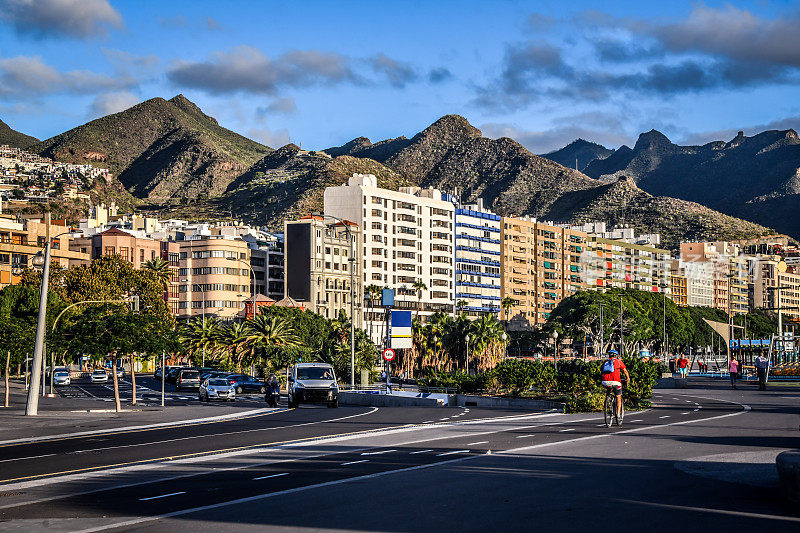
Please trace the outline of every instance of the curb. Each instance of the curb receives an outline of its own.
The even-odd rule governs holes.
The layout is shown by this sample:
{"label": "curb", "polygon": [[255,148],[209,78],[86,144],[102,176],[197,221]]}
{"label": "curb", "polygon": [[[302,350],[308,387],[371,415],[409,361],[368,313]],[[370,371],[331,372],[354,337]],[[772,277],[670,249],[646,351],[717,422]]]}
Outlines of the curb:
{"label": "curb", "polygon": [[791,450],[780,453],[776,459],[776,465],[785,496],[791,501],[796,503],[800,503],[800,450]]}

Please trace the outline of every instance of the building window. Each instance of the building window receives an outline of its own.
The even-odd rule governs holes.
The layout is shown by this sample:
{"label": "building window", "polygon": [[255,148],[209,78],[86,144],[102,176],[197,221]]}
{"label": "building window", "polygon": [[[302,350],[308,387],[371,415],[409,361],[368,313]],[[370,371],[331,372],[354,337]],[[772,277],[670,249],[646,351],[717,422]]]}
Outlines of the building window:
{"label": "building window", "polygon": [[140,249],[140,263],[143,263],[145,259],[144,258],[145,254],[145,250],[144,249]]}

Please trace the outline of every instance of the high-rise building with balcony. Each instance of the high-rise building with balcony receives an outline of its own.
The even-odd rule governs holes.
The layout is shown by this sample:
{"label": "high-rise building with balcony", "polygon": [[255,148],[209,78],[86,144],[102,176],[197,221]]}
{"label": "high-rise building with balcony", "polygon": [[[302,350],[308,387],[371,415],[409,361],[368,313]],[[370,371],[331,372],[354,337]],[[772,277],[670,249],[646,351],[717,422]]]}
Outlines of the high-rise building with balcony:
{"label": "high-rise building with balcony", "polygon": [[[354,174],[345,185],[326,188],[324,194],[324,214],[357,223],[362,233],[362,284],[395,289],[395,309],[418,310],[422,319],[437,311],[452,312],[454,304],[454,205],[451,197],[437,190],[406,187],[394,191],[378,187],[376,177],[372,175]],[[364,308],[366,326],[373,322],[382,324],[384,319],[382,312]],[[419,282],[426,287],[418,292]]]}
{"label": "high-rise building with balcony", "polygon": [[461,310],[469,316],[475,317],[481,314],[490,313],[497,315],[500,311],[501,293],[501,217],[484,208],[482,198],[475,204],[457,205],[455,211],[455,294],[456,306],[462,301]]}
{"label": "high-rise building with balcony", "polygon": [[216,316],[224,318],[233,318],[245,308],[245,300],[252,297],[250,261],[250,251],[246,242],[239,237],[227,235],[211,235],[195,234],[177,242],[179,246],[179,317],[199,316],[205,311],[206,316]]}
{"label": "high-rise building with balcony", "polygon": [[581,256],[585,253],[587,233],[576,229],[558,226],[531,218],[503,217],[501,221],[502,261],[502,298],[509,297],[516,301],[506,317],[504,312],[501,318],[508,321],[510,330],[528,330],[545,323],[561,300],[585,288],[582,269]]}

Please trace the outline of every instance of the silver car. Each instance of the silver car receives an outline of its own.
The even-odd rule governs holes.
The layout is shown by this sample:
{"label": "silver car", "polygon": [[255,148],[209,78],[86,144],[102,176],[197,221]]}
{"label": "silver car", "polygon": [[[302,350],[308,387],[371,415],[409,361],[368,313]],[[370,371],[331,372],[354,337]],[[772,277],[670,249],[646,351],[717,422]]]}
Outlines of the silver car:
{"label": "silver car", "polygon": [[108,382],[109,376],[108,372],[104,369],[94,369],[91,374],[90,379],[92,383],[104,383]]}
{"label": "silver car", "polygon": [[229,401],[235,401],[235,391],[234,386],[231,385],[227,379],[217,378],[209,378],[202,383],[198,390],[198,397],[200,401],[205,401],[207,402],[212,400]]}
{"label": "silver car", "polygon": [[59,386],[69,386],[71,383],[71,377],[69,371],[61,370],[56,370],[53,374],[53,381],[54,385]]}

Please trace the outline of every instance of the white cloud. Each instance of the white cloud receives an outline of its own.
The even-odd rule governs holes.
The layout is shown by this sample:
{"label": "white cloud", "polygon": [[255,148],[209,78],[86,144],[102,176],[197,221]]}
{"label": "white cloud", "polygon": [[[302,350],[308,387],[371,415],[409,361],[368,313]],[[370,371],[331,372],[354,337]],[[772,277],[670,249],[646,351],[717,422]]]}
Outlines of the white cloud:
{"label": "white cloud", "polygon": [[106,35],[109,28],[120,28],[124,25],[121,15],[105,0],[6,0],[0,13],[0,18],[13,25],[17,33],[42,38],[53,36],[60,37],[68,37],[81,39]]}
{"label": "white cloud", "polygon": [[121,91],[123,92],[113,92],[100,94],[94,100],[90,108],[90,115],[93,117],[99,117],[119,112],[129,108],[141,102],[139,97],[129,92]]}
{"label": "white cloud", "polygon": [[273,130],[266,128],[253,128],[248,131],[248,137],[256,140],[267,146],[274,148],[279,148],[289,143],[291,140],[288,130],[285,129]]}

